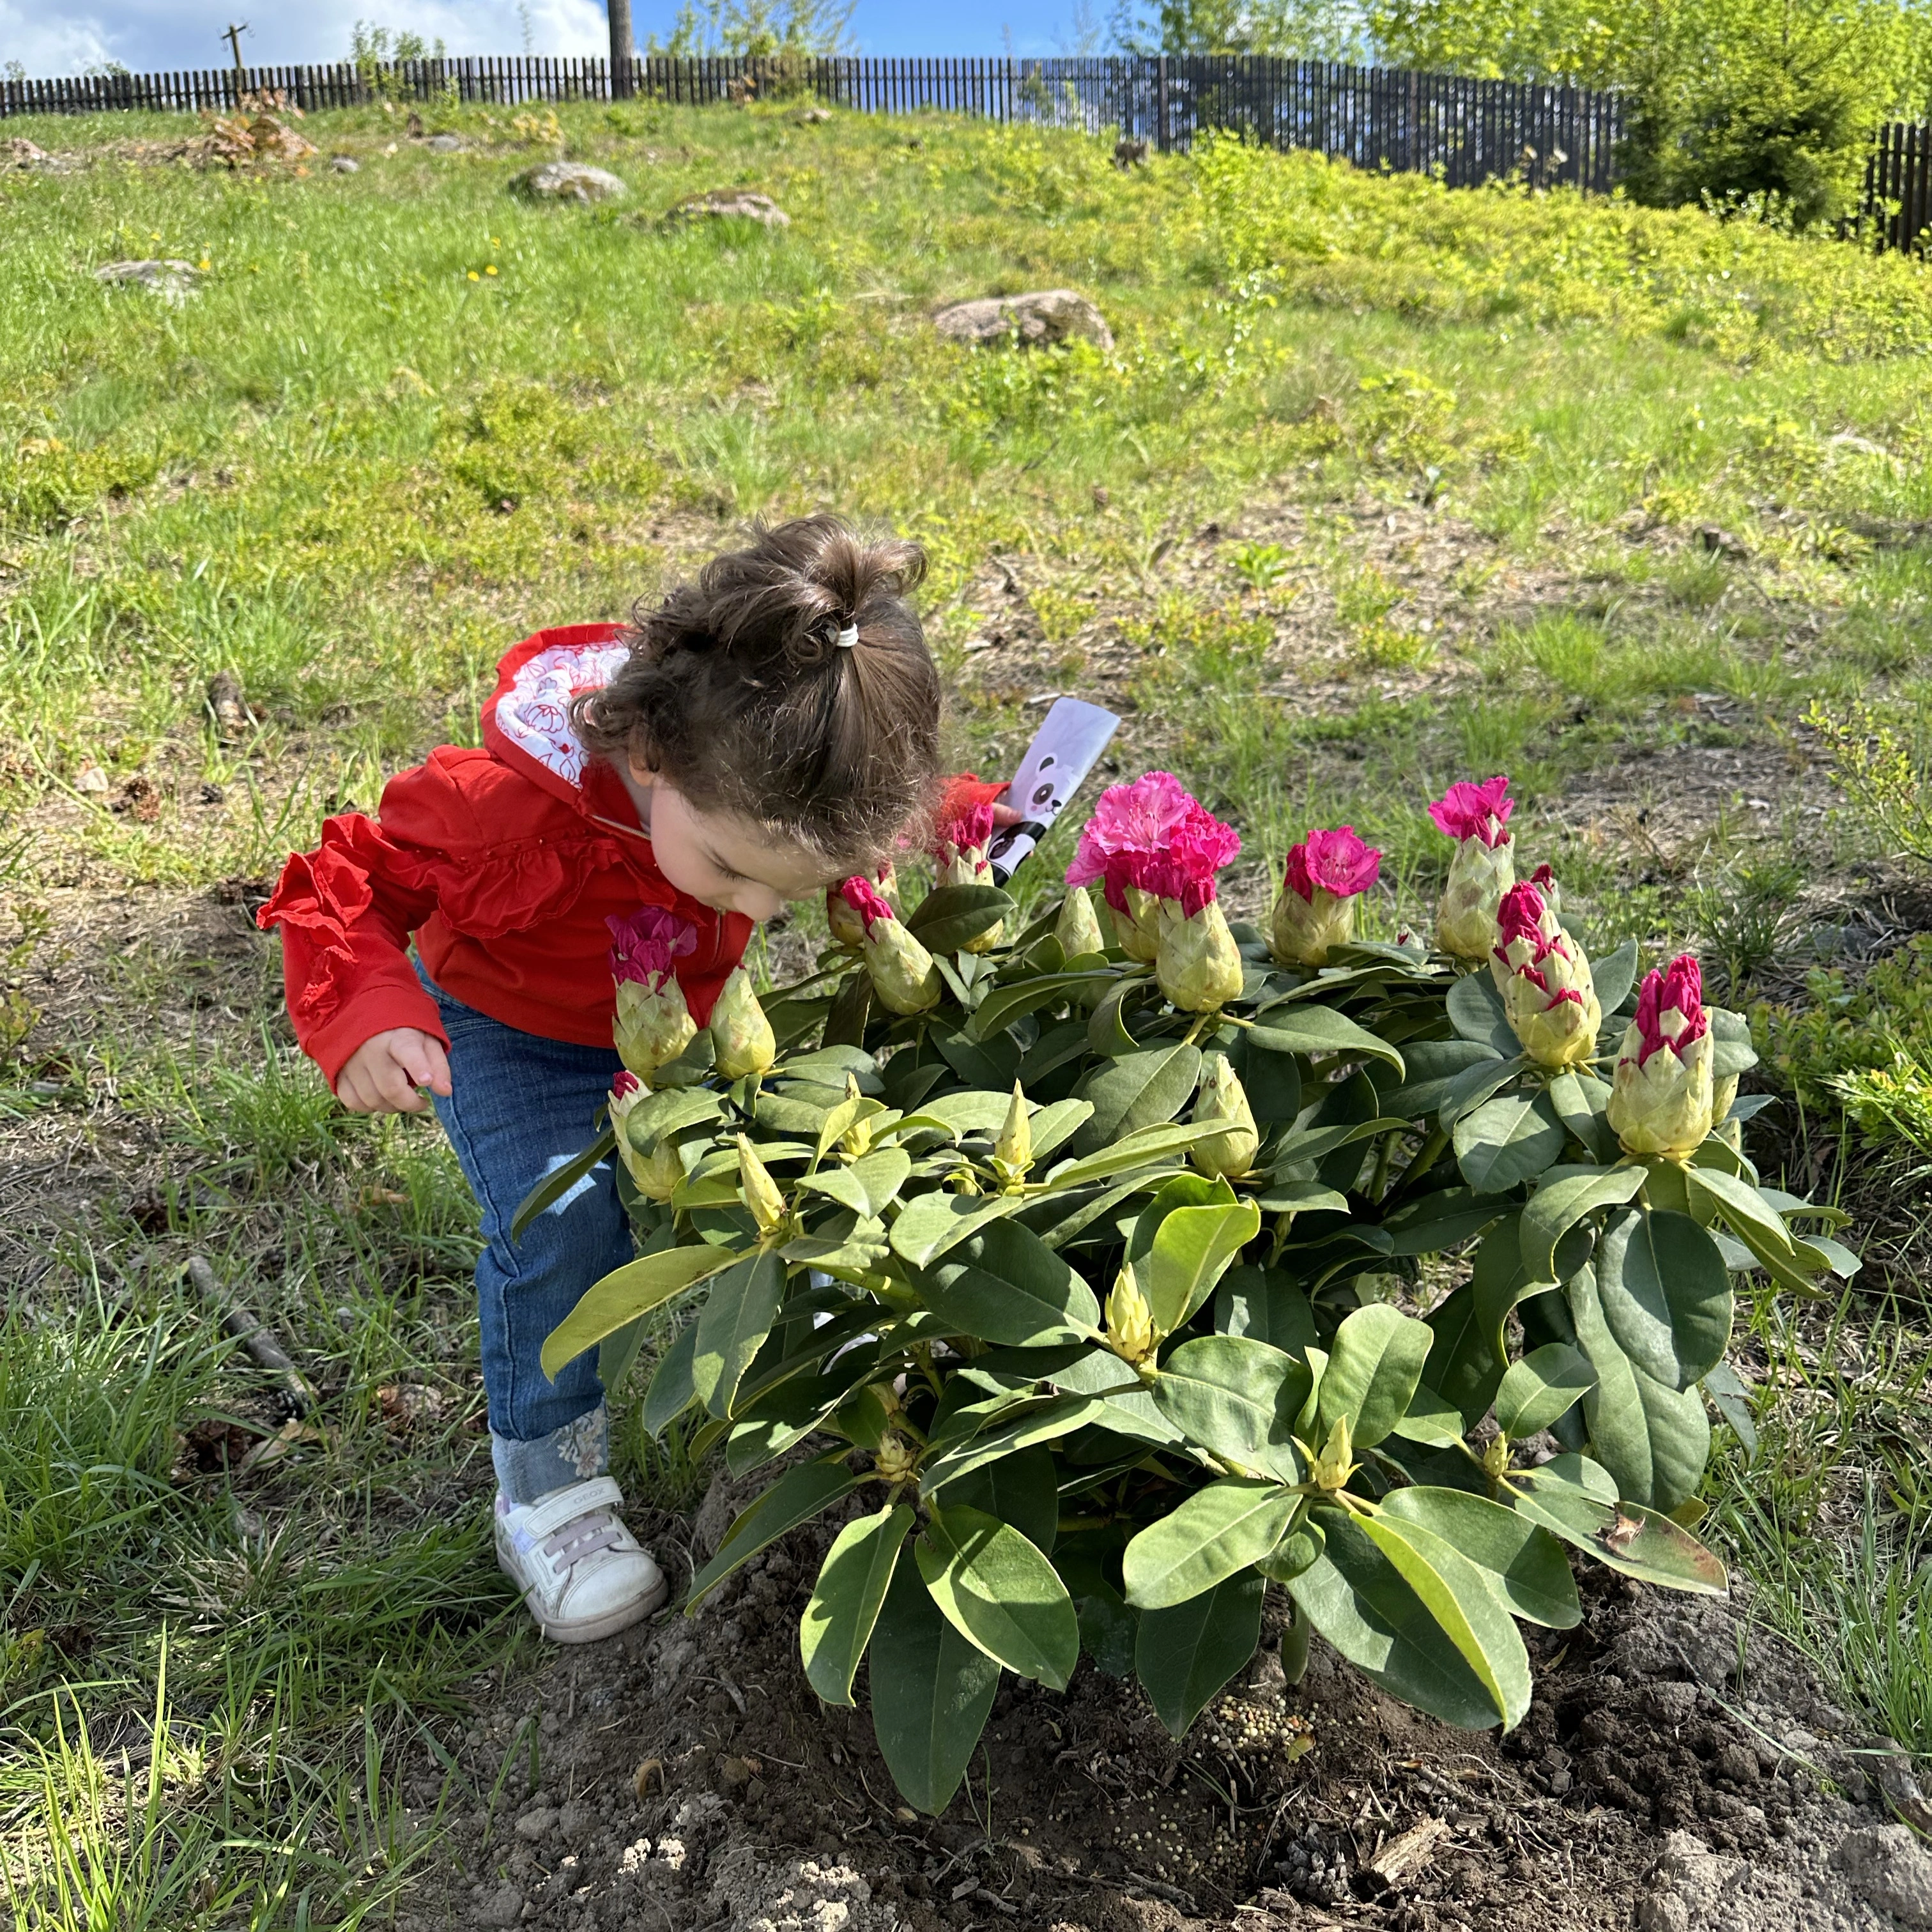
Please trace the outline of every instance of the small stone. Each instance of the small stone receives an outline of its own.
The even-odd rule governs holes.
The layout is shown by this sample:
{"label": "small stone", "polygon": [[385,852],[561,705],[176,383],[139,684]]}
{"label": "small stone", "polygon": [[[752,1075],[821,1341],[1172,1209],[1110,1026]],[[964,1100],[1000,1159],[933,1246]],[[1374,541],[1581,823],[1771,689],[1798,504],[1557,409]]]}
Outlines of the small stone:
{"label": "small stone", "polygon": [[736,218],[756,222],[770,230],[789,226],[790,217],[767,196],[748,190],[718,190],[692,195],[675,205],[664,218],[668,224]]}
{"label": "small stone", "polygon": [[1012,340],[1024,346],[1052,345],[1077,339],[1088,340],[1106,351],[1114,346],[1112,334],[1102,314],[1091,301],[1073,290],[1057,289],[1006,296],[975,298],[950,304],[934,314],[934,326],[942,338],[972,346],[998,346]]}
{"label": "small stone", "polygon": [[1853,1890],[1875,1908],[1912,1927],[1932,1927],[1932,1856],[1906,1826],[1894,1823],[1848,1833],[1832,1856],[1832,1864],[1844,1873]]}
{"label": "small stone", "polygon": [[562,1806],[557,1814],[557,1831],[566,1843],[575,1844],[589,1831],[593,1821],[592,1814],[586,1806],[572,1802]]}
{"label": "small stone", "polygon": [[546,1807],[526,1811],[516,1820],[514,1830],[518,1836],[530,1843],[536,1843],[548,1834],[558,1821],[559,1812]]}
{"label": "small stone", "polygon": [[524,1894],[516,1886],[506,1884],[495,1892],[482,1907],[482,1922],[487,1926],[495,1928],[510,1928],[519,1924],[524,1910]]}
{"label": "small stone", "polygon": [[169,259],[130,260],[106,263],[94,271],[96,280],[107,286],[140,286],[172,302],[178,302],[192,292],[200,271],[185,260]]}
{"label": "small stone", "polygon": [[512,191],[531,200],[573,200],[586,205],[622,196],[628,190],[622,178],[604,170],[572,161],[551,161],[534,166],[514,178],[510,184]]}
{"label": "small stone", "polygon": [[359,172],[359,164],[352,158],[344,154],[332,158],[331,166],[333,171],[341,175],[352,175]]}
{"label": "small stone", "polygon": [[0,154],[12,166],[25,168],[46,160],[48,158],[45,152],[25,138],[14,137],[0,145]]}
{"label": "small stone", "polygon": [[75,790],[84,794],[95,796],[104,796],[110,790],[110,782],[106,772],[98,766],[90,764],[78,772],[74,780]]}
{"label": "small stone", "polygon": [[452,134],[442,133],[430,136],[424,144],[431,152],[448,153],[461,152],[465,146],[459,137]]}

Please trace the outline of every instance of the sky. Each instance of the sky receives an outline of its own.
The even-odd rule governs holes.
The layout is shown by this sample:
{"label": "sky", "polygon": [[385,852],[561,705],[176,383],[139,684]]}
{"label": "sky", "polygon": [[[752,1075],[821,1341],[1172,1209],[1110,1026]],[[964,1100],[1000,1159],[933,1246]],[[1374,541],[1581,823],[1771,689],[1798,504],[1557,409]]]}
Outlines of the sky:
{"label": "sky", "polygon": [[[230,57],[223,31],[232,20],[252,23],[241,45],[248,64],[320,63],[347,58],[353,25],[358,18],[446,40],[451,54],[516,53],[525,47],[524,15],[528,16],[530,50],[564,56],[608,52],[608,30],[599,0],[0,0],[0,66],[17,61],[34,78],[70,74],[112,60],[138,73],[227,64]],[[1038,56],[1076,51],[1080,22],[1102,17],[1102,5],[1075,0],[857,0],[850,26],[856,52],[874,54],[993,55],[1005,51],[1009,26],[1014,52]],[[637,42],[668,32],[676,0],[632,0]]]}

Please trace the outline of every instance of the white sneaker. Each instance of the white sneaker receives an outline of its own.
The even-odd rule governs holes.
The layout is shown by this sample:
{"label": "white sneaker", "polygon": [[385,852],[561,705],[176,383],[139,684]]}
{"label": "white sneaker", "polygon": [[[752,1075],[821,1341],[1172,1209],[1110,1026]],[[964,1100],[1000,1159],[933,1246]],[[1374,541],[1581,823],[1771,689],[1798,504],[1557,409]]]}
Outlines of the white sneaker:
{"label": "white sneaker", "polygon": [[653,1558],[640,1547],[617,1513],[623,1496],[617,1482],[606,1475],[571,1485],[531,1505],[514,1506],[500,1492],[495,1505],[495,1544],[500,1568],[516,1583],[544,1635],[560,1643],[590,1642],[622,1631],[658,1608],[668,1597],[668,1582]]}

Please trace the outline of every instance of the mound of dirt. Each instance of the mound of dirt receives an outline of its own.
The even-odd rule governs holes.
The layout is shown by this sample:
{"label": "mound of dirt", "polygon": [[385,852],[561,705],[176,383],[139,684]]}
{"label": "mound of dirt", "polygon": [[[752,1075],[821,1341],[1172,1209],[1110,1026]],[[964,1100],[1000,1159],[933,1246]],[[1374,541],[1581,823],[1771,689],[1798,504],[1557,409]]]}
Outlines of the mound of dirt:
{"label": "mound of dirt", "polygon": [[[1880,1932],[1894,1923],[1865,1901],[1897,1878],[1871,1850],[1890,1818],[1868,1777],[1854,1731],[1793,1654],[1721,1604],[1654,1593],[1595,1569],[1582,1576],[1586,1618],[1574,1632],[1532,1632],[1539,1688],[1528,1719],[1508,1737],[1452,1732],[1390,1700],[1316,1644],[1305,1681],[1288,1688],[1277,1654],[1278,1603],[1261,1654],[1181,1741],[1170,1739],[1138,1693],[1085,1664],[1064,1696],[1006,1678],[967,1786],[940,1820],[921,1818],[899,1802],[864,1713],[820,1706],[798,1664],[796,1623],[835,1523],[796,1531],[722,1586],[695,1619],[670,1612],[605,1646],[565,1654],[484,1708],[455,1751],[476,1790],[497,1798],[458,1818],[453,1852],[406,1906],[403,1925],[543,1924],[568,1932],[658,1924],[708,1932],[929,1932],[970,1924],[1083,1932],[1358,1924],[1418,1932],[1506,1923],[1514,1932],[1677,1932],[1717,1923],[1745,1932]],[[638,1522],[671,1564],[681,1519]],[[697,1540],[728,1515],[712,1498]],[[411,1797],[428,1804],[436,1781],[428,1771]]]}

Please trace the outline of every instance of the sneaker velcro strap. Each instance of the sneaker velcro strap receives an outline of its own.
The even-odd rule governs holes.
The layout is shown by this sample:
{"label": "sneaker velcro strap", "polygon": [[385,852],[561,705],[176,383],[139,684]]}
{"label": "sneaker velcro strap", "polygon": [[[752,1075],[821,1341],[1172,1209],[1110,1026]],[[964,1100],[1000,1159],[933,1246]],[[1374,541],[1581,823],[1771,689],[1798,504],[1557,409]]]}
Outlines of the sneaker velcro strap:
{"label": "sneaker velcro strap", "polygon": [[576,1519],[600,1508],[620,1508],[622,1501],[622,1490],[615,1480],[607,1475],[581,1482],[554,1493],[532,1507],[529,1516],[520,1527],[524,1534],[539,1541]]}

